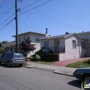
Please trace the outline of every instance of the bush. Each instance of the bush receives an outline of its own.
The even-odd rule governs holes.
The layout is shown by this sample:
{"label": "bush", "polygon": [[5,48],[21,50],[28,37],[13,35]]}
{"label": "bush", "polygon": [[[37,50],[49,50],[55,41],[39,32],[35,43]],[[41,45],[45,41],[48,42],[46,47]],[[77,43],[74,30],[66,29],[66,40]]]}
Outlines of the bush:
{"label": "bush", "polygon": [[43,52],[43,47],[42,49],[36,52],[34,56],[33,54],[30,58],[30,60],[36,61],[36,60],[35,56],[38,55],[40,56],[42,61],[50,62],[51,60],[51,62],[54,61],[58,61],[59,60],[59,56],[60,55],[56,54],[51,53],[51,54]]}
{"label": "bush", "polygon": [[5,49],[4,48],[0,48],[0,54],[5,53]]}
{"label": "bush", "polygon": [[51,61],[58,61],[59,59],[59,55],[57,54],[51,54],[44,53],[40,54],[41,58],[43,61],[48,61],[46,62]]}

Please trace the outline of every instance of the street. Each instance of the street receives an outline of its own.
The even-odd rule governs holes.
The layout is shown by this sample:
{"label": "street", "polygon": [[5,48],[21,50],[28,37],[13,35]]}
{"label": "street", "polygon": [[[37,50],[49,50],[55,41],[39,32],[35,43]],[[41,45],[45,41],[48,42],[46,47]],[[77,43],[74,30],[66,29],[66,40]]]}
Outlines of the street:
{"label": "street", "polygon": [[81,83],[80,81],[73,77],[69,76],[62,75],[58,74],[54,74],[53,72],[45,71],[47,70],[42,70],[31,68],[27,68],[21,67],[23,68],[17,67],[13,67],[9,68],[2,66],[0,66],[0,90],[81,90],[81,86],[80,88]]}

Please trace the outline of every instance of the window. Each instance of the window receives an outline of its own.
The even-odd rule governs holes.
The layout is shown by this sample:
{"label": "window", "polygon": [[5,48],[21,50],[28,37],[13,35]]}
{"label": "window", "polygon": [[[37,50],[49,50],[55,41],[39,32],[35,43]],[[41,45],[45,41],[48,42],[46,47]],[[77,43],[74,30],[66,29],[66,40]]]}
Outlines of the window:
{"label": "window", "polygon": [[27,36],[24,36],[24,39],[27,39]]}
{"label": "window", "polygon": [[81,42],[81,47],[82,49],[86,49],[86,42]]}
{"label": "window", "polygon": [[39,38],[39,36],[36,36],[36,41],[40,41]]}
{"label": "window", "polygon": [[72,45],[75,50],[76,46],[76,41],[74,40],[73,39],[72,44]]}
{"label": "window", "polygon": [[47,41],[44,42],[44,47],[48,48],[47,47],[49,46],[49,42]]}

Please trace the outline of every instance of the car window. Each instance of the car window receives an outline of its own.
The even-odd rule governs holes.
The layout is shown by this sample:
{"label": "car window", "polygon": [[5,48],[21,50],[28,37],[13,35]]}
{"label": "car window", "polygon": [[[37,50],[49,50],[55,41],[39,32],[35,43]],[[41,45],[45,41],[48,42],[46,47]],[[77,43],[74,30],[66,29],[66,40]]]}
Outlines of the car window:
{"label": "car window", "polygon": [[23,54],[14,54],[14,58],[24,58]]}

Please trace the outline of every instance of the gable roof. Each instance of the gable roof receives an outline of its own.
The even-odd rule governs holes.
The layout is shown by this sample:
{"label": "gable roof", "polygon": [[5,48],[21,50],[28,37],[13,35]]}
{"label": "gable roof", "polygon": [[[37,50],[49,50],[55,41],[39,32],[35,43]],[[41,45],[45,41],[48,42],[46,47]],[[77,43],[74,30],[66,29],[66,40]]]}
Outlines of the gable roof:
{"label": "gable roof", "polygon": [[[24,35],[27,34],[34,34],[45,35],[45,34],[34,32],[26,32],[24,33],[18,34],[18,36]],[[11,37],[16,37],[16,35],[15,35]]]}
{"label": "gable roof", "polygon": [[15,41],[10,42],[2,43],[2,45],[4,48],[7,47],[14,46],[15,45]]}

